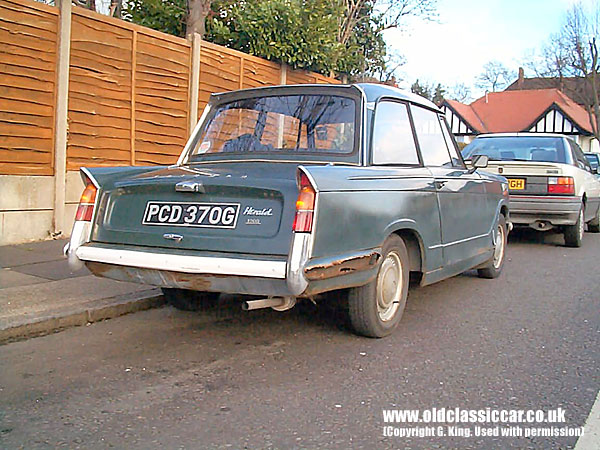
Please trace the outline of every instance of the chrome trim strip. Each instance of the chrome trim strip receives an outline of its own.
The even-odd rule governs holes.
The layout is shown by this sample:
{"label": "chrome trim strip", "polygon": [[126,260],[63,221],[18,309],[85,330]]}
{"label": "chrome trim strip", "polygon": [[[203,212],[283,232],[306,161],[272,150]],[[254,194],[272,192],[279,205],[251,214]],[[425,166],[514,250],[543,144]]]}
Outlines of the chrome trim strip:
{"label": "chrome trim strip", "polygon": [[92,215],[92,221],[74,221],[69,242],[65,248],[64,253],[68,260],[69,267],[74,271],[81,269],[83,267],[83,263],[77,256],[76,252],[79,247],[91,240],[92,229],[92,225],[95,221],[98,210],[98,206],[101,192],[100,185],[87,168],[81,166],[80,171],[86,176],[97,189]]}
{"label": "chrome trim strip", "polygon": [[304,275],[304,267],[309,257],[312,245],[311,238],[311,233],[294,233],[289,258],[289,264],[287,268],[287,284],[288,288],[292,294],[297,296],[302,294],[306,289],[308,285],[308,281]]}
{"label": "chrome trim strip", "polygon": [[199,132],[199,131],[211,108],[210,103],[207,103],[199,120],[189,137],[189,138],[176,164],[178,166],[185,164],[188,160],[191,152],[191,148],[196,136]]}
{"label": "chrome trim strip", "polygon": [[137,251],[83,246],[76,249],[76,255],[80,260],[141,268],[199,274],[229,275],[240,276],[285,279],[286,275],[286,261],[275,261],[255,259],[246,259],[200,256],[176,255],[169,254],[151,253]]}
{"label": "chrome trim strip", "polygon": [[361,109],[362,115],[360,129],[360,139],[362,148],[359,154],[359,158],[360,164],[358,165],[364,166],[368,165],[368,155],[367,128],[369,103],[367,101],[367,97],[366,93],[362,87],[357,85],[352,85],[360,91],[361,95]]}
{"label": "chrome trim strip", "polygon": [[445,244],[440,244],[428,247],[430,249],[444,248],[447,247],[471,241],[472,240],[478,239],[490,236],[491,232],[467,238],[449,243]]}
{"label": "chrome trim strip", "polygon": [[82,167],[81,166],[80,171],[85,174],[88,178],[94,185],[99,191],[100,187],[98,183],[86,167]]}
{"label": "chrome trim strip", "polygon": [[264,158],[266,159],[246,159],[224,160],[214,159],[216,160],[197,161],[193,161],[189,163],[190,166],[207,164],[224,163],[238,163],[253,162],[276,163],[289,163],[312,164],[340,165],[343,166],[360,166],[360,164],[352,162],[340,161],[331,161],[309,160],[296,160],[270,159]]}
{"label": "chrome trim strip", "polygon": [[82,245],[89,242],[92,228],[91,226],[91,222],[83,221],[75,221],[73,227],[67,249],[66,254],[68,261],[69,267],[74,271],[81,269],[83,266],[83,262],[77,257],[77,251],[80,247]]}

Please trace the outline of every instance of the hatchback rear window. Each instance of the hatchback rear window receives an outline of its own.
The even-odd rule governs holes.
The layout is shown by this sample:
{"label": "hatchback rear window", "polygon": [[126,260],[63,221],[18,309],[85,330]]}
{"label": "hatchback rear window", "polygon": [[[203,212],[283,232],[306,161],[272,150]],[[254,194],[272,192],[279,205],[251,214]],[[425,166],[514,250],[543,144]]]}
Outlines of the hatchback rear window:
{"label": "hatchback rear window", "polygon": [[469,160],[478,155],[487,155],[491,161],[528,161],[551,162],[569,164],[568,152],[564,144],[564,139],[557,137],[542,136],[540,137],[518,136],[520,137],[484,137],[475,139],[472,143],[465,147],[462,152],[464,159]]}

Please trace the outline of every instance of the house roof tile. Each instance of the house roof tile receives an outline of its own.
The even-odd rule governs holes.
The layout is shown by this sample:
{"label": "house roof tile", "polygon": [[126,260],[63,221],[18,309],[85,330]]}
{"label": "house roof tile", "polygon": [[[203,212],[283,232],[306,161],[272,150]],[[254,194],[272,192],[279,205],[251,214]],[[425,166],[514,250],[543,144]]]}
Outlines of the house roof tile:
{"label": "house roof tile", "polygon": [[468,105],[447,99],[446,103],[453,109],[478,132],[512,132],[527,131],[551,106],[555,105],[581,129],[591,133],[592,131],[588,115],[585,109],[557,89],[537,89],[533,90],[518,90],[489,93]]}

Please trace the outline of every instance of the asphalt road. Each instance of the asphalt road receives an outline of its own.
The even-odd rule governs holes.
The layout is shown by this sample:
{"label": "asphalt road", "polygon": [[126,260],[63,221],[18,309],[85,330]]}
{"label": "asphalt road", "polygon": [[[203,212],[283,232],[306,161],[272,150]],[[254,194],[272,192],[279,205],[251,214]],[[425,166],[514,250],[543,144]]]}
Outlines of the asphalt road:
{"label": "asphalt road", "polygon": [[[600,235],[586,234],[583,249],[563,248],[562,237],[525,232],[512,235],[505,272],[498,280],[482,280],[471,272],[426,288],[412,288],[400,329],[387,339],[373,340],[350,335],[332,310],[305,306],[281,314],[270,310],[243,312],[228,299],[222,300],[223,308],[197,314],[161,308],[0,347],[0,447],[137,448],[317,448],[563,448],[575,446],[576,437],[384,437],[382,409],[482,408],[547,410],[562,407],[567,421],[558,426],[582,427],[600,388],[600,280],[598,269]],[[394,424],[405,429],[416,424]],[[538,428],[548,424],[527,424]]]}

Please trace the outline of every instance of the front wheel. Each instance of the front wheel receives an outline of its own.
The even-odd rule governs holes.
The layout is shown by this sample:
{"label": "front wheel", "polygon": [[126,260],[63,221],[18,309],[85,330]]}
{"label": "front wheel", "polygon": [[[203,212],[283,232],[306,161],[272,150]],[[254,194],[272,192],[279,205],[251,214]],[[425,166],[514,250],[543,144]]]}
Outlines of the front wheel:
{"label": "front wheel", "polygon": [[504,265],[507,237],[507,231],[505,215],[500,214],[494,235],[494,251],[493,256],[487,264],[478,270],[478,276],[481,278],[493,279],[498,277],[501,273]]}
{"label": "front wheel", "polygon": [[584,220],[584,207],[582,204],[578,217],[577,222],[573,225],[565,226],[564,233],[565,246],[569,247],[581,247],[584,233],[584,229],[585,225]]}
{"label": "front wheel", "polygon": [[397,327],[405,308],[408,293],[409,279],[409,259],[407,250],[403,239],[396,235],[392,235],[384,242],[381,262],[378,273],[375,279],[366,285],[350,289],[348,296],[348,311],[351,326],[356,333],[367,337],[380,338],[388,335]]}
{"label": "front wheel", "polygon": [[162,291],[165,298],[166,302],[177,309],[187,311],[199,311],[209,307],[219,298],[219,293],[209,292],[204,292],[175,288],[161,288]]}

